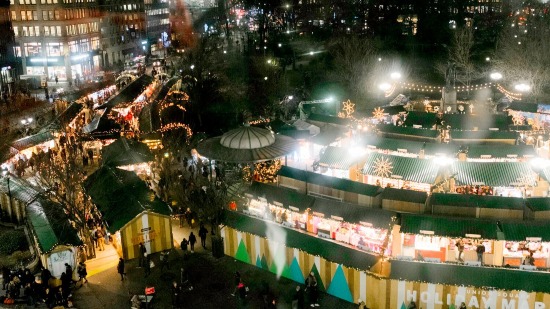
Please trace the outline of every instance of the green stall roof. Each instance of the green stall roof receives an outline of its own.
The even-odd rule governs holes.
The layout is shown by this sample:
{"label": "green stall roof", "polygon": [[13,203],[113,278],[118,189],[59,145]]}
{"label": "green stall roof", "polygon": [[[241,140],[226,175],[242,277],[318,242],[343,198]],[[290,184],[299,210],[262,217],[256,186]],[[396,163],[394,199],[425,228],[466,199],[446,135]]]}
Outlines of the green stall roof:
{"label": "green stall roof", "polygon": [[153,161],[154,157],[147,145],[136,140],[121,137],[102,149],[102,162],[104,165],[115,166],[121,166],[130,165]]}
{"label": "green stall roof", "polygon": [[501,227],[504,234],[506,240],[515,241],[525,241],[527,237],[539,237],[545,242],[550,241],[550,221],[531,221],[527,222],[515,221],[501,221]]}
{"label": "green stall roof", "polygon": [[411,127],[414,125],[421,125],[425,128],[429,128],[433,127],[436,123],[437,118],[437,114],[417,111],[409,111],[407,114],[404,124],[406,126]]}
{"label": "green stall roof", "polygon": [[377,148],[377,149],[397,151],[401,149],[406,149],[408,153],[413,153],[418,154],[423,147],[425,143],[420,141],[414,141],[398,139],[381,137],[373,137],[367,139],[366,146],[373,146]]}
{"label": "green stall roof", "polygon": [[270,240],[285,244],[288,248],[297,248],[313,255],[320,256],[329,261],[347,266],[365,270],[369,270],[371,266],[375,265],[379,258],[378,256],[354,249],[345,245],[287,228],[275,223],[253,218],[236,212],[226,211],[226,214],[224,223],[228,226],[240,231],[245,232],[262,237],[268,237],[268,231],[278,231],[281,233],[269,233]]}
{"label": "green stall roof", "polygon": [[58,116],[51,123],[46,126],[45,130],[62,130],[79,114],[83,107],[80,103],[73,102]]}
{"label": "green stall roof", "polygon": [[550,276],[548,272],[528,271],[513,269],[486,267],[476,267],[452,264],[439,264],[433,263],[392,260],[390,278],[396,280],[402,280],[460,286],[475,286],[487,289],[493,288],[499,290],[517,291],[518,290],[529,292],[550,292]]}
{"label": "green stall roof", "polygon": [[334,127],[327,127],[322,129],[320,133],[316,135],[309,138],[309,141],[315,144],[326,146],[331,144],[339,139],[344,135],[344,131],[342,129]]}
{"label": "green stall roof", "polygon": [[57,245],[79,246],[83,244],[76,231],[72,226],[63,210],[62,206],[44,198],[40,198],[30,203],[27,207],[27,217],[37,239],[39,248],[42,253],[47,253],[53,250]]}
{"label": "green stall roof", "polygon": [[445,121],[445,125],[449,125],[452,129],[457,130],[473,130],[474,128],[478,128],[478,130],[487,130],[490,128],[497,128],[501,130],[507,130],[509,122],[508,115],[502,114],[493,114],[489,115],[485,114],[480,115],[464,114],[453,113],[451,114],[443,114],[443,120]]}
{"label": "green stall roof", "polygon": [[420,128],[407,127],[403,126],[385,125],[378,125],[377,127],[379,131],[385,134],[394,135],[400,135],[413,137],[424,138],[428,138],[435,139],[439,135],[439,131],[435,130]]}
{"label": "green stall roof", "polygon": [[455,157],[458,153],[460,149],[460,145],[442,143],[430,142],[426,142],[424,145],[424,152],[426,155],[430,155],[434,156],[440,154]]}
{"label": "green stall roof", "polygon": [[371,223],[374,227],[387,229],[389,225],[392,221],[391,217],[397,217],[397,213],[395,212],[379,209],[370,208],[353,204],[322,198],[317,198],[316,196],[313,206],[311,207],[312,211],[318,212],[324,214],[326,218],[330,218],[332,215],[340,217],[346,222],[354,223],[358,223],[361,221]]}
{"label": "green stall roof", "polygon": [[516,140],[520,133],[513,131],[501,131],[485,130],[471,131],[451,130],[450,133],[451,140],[492,140],[496,139],[505,140]]}
{"label": "green stall roof", "polygon": [[102,214],[103,219],[107,222],[109,231],[115,232],[133,219],[142,212],[146,210],[159,214],[166,215],[171,215],[171,208],[164,202],[160,200],[134,172],[124,170],[113,167],[103,166],[87,178],[84,183],[84,187],[87,192]]}
{"label": "green stall roof", "polygon": [[484,195],[455,194],[451,193],[450,194],[442,193],[433,193],[431,197],[431,202],[433,205],[444,206],[453,206],[472,207],[481,208],[504,209],[510,209],[523,210],[525,205],[524,198],[507,197]]}
{"label": "green stall roof", "polygon": [[369,196],[375,196],[381,193],[382,189],[380,187],[371,185],[342,178],[334,177],[312,172],[299,169],[287,166],[283,166],[278,172],[278,175],[313,184],[344,191]]}
{"label": "green stall roof", "polygon": [[482,183],[489,186],[496,187],[508,187],[512,186],[511,184],[516,183],[523,177],[534,174],[529,163],[525,162],[472,162],[456,161],[451,164],[452,173],[457,175],[455,177],[458,185],[472,185],[476,183]]}
{"label": "green stall roof", "polygon": [[296,207],[303,211],[312,206],[314,202],[314,198],[305,194],[303,194],[295,190],[288,188],[275,186],[258,182],[254,182],[248,189],[247,192],[252,195],[257,197],[261,197],[265,198],[268,202],[272,203],[276,201],[283,204],[287,209],[290,205]]}
{"label": "green stall roof", "polygon": [[409,190],[393,188],[384,188],[382,194],[382,200],[390,200],[417,203],[425,204],[427,197],[427,193],[422,191]]}
{"label": "green stall roof", "polygon": [[47,130],[48,131],[42,131],[36,134],[19,139],[13,142],[10,146],[12,148],[18,151],[21,151],[28,148],[33,147],[46,142],[54,139],[53,133],[51,131]]}
{"label": "green stall roof", "polygon": [[489,155],[494,158],[506,158],[510,156],[524,157],[525,156],[536,156],[536,152],[533,146],[527,145],[509,145],[507,144],[503,145],[499,145],[496,148],[495,145],[469,145],[467,155],[470,158],[479,158],[483,155]]}
{"label": "green stall roof", "polygon": [[354,165],[359,163],[365,156],[364,154],[351,152],[349,148],[340,147],[328,146],[320,155],[319,165],[335,169],[348,170]]}
{"label": "green stall roof", "polygon": [[422,234],[421,231],[433,231],[435,236],[458,237],[465,237],[466,234],[480,234],[482,239],[497,239],[497,221],[477,219],[457,218],[424,215],[404,214],[401,215],[401,232],[411,234]]}
{"label": "green stall roof", "polygon": [[9,186],[9,191],[8,188],[7,178],[0,179],[0,192],[11,195],[11,197],[25,204],[29,203],[35,199],[40,193],[40,191],[36,189],[29,183],[25,180],[21,178],[16,177],[10,174],[9,179],[10,179]]}
{"label": "green stall roof", "polygon": [[533,198],[528,198],[525,200],[528,207],[534,211],[546,211],[550,210],[550,198],[546,197],[531,197]]}
{"label": "green stall roof", "polygon": [[345,126],[349,125],[351,121],[347,118],[345,118],[334,116],[327,115],[316,113],[310,113],[307,119],[310,120],[320,122]]}
{"label": "green stall roof", "polygon": [[363,174],[372,175],[376,175],[376,171],[380,164],[380,162],[386,161],[391,163],[391,171],[392,175],[397,175],[402,176],[403,181],[410,181],[420,183],[432,184],[434,183],[439,171],[439,165],[435,164],[432,160],[414,158],[399,156],[387,155],[375,152],[370,152],[366,158],[365,164],[362,170]]}

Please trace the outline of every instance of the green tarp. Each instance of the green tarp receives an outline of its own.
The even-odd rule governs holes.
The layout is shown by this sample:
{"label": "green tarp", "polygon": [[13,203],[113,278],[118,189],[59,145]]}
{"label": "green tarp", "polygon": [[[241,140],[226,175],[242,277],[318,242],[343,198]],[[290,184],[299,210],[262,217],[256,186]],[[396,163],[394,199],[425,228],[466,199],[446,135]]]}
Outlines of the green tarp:
{"label": "green tarp", "polygon": [[456,161],[451,164],[452,174],[456,174],[455,178],[457,185],[473,185],[481,183],[488,186],[497,187],[510,187],[519,182],[521,178],[527,175],[533,175],[533,172],[529,163],[525,162],[472,162]]}
{"label": "green tarp", "polygon": [[409,234],[424,234],[420,231],[430,231],[436,236],[459,237],[465,237],[466,234],[474,234],[481,235],[481,239],[488,239],[497,240],[497,229],[498,229],[496,221],[491,220],[473,219],[454,218],[434,216],[425,215],[401,214],[401,232]]}
{"label": "green tarp", "polygon": [[262,197],[266,199],[269,203],[278,202],[283,204],[285,208],[292,206],[296,207],[300,209],[300,211],[304,211],[312,206],[314,201],[313,197],[300,193],[295,190],[287,188],[270,185],[258,182],[254,182],[248,190],[248,193],[256,197]]}
{"label": "green tarp", "polygon": [[374,197],[382,192],[382,188],[375,186],[347,179],[328,176],[287,166],[283,166],[278,172],[278,175],[313,184],[344,191]]}
{"label": "green tarp", "polygon": [[472,207],[481,208],[504,209],[508,209],[523,210],[525,205],[523,198],[506,197],[498,196],[479,195],[457,194],[433,193],[431,197],[431,201],[432,205],[443,206],[451,206]]}
{"label": "green tarp", "polygon": [[102,149],[102,162],[104,165],[115,166],[121,166],[130,165],[153,161],[154,157],[147,145],[135,140],[122,137]]}
{"label": "green tarp", "polygon": [[102,214],[103,219],[107,222],[109,231],[115,232],[142,212],[146,210],[156,213],[166,215],[171,215],[171,208],[164,202],[159,199],[135,173],[108,166],[103,166],[87,178],[84,184],[84,188]]}
{"label": "green tarp", "polygon": [[228,211],[225,217],[224,224],[239,231],[245,232],[263,237],[268,237],[268,231],[277,231],[279,232],[269,234],[270,240],[284,244],[290,248],[297,248],[313,255],[321,256],[327,260],[350,267],[367,270],[379,260],[378,256],[354,249],[338,243],[307,234],[291,229],[286,228],[278,224],[254,218],[236,212]]}
{"label": "green tarp", "polygon": [[520,290],[528,292],[550,292],[550,274],[547,272],[527,271],[511,269],[484,267],[474,267],[452,264],[436,264],[432,263],[392,260],[390,278],[396,280],[402,280],[418,282],[426,282],[459,286],[472,286],[489,288],[493,288],[499,290]]}
{"label": "green tarp", "polygon": [[28,205],[26,209],[28,219],[38,243],[39,248],[42,253],[47,253],[54,249],[57,245],[79,246],[83,244],[77,233],[70,223],[61,206],[44,198],[39,198]]}
{"label": "green tarp", "polygon": [[501,223],[501,227],[504,234],[504,239],[512,241],[525,241],[527,237],[538,237],[542,238],[542,241],[546,242],[550,241],[550,222],[546,220],[536,221],[523,222],[519,221],[515,221],[511,222],[502,220]]}

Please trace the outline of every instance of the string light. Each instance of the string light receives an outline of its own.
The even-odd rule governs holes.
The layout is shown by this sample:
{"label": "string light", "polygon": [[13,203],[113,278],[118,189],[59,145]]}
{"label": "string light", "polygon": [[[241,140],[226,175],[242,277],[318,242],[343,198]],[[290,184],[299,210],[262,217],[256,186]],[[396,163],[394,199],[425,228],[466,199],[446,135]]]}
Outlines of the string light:
{"label": "string light", "polygon": [[496,88],[510,100],[512,101],[514,100],[518,101],[522,99],[522,94],[520,93],[514,93],[507,90],[501,85],[499,84],[497,84]]}
{"label": "string light", "polygon": [[[406,89],[422,92],[438,92],[442,91],[445,87],[437,86],[425,85],[409,83],[401,83],[401,88]],[[493,83],[481,83],[483,84],[478,84],[466,86],[456,86],[450,88],[460,92],[474,91],[478,90],[490,88],[493,86]]]}

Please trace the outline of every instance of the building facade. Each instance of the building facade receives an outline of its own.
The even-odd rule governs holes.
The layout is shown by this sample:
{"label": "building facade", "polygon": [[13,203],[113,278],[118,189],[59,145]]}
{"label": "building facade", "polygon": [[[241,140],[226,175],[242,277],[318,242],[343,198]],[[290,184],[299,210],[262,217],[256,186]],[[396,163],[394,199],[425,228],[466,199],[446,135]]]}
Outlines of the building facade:
{"label": "building facade", "polygon": [[15,50],[16,56],[21,57],[23,74],[39,76],[48,80],[52,83],[55,79],[73,81],[77,83],[93,76],[94,72],[100,69],[101,58],[100,47],[100,13],[95,0],[11,0],[10,10],[16,44]]}
{"label": "building facade", "polygon": [[4,97],[12,93],[17,69],[17,64],[14,53],[14,39],[12,26],[10,18],[9,1],[7,0],[2,0],[0,3],[0,94]]}

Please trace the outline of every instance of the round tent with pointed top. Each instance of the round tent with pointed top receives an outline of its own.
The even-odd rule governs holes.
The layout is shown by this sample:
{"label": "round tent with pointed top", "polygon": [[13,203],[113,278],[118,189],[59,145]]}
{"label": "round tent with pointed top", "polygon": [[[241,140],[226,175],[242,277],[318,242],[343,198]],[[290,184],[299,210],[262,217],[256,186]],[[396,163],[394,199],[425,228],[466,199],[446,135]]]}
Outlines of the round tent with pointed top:
{"label": "round tent with pointed top", "polygon": [[246,125],[246,126],[231,130],[221,136],[208,139],[202,142],[197,146],[197,150],[201,155],[214,160],[235,163],[245,163],[266,161],[276,159],[290,154],[298,149],[298,142],[292,138],[283,135],[275,134],[271,130]]}

